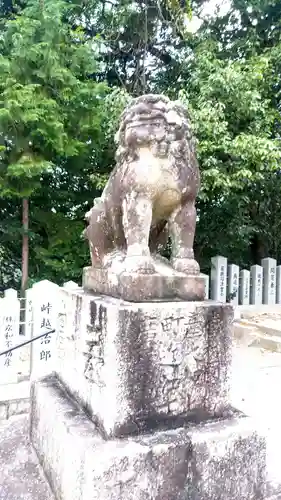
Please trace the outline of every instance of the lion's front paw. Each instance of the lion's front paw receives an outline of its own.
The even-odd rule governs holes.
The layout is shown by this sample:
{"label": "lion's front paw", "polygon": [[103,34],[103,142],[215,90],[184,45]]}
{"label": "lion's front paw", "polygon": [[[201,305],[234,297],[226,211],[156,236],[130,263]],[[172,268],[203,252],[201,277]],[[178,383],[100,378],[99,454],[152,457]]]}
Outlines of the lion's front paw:
{"label": "lion's front paw", "polygon": [[182,272],[189,275],[197,275],[200,273],[200,269],[199,265],[195,259],[189,259],[185,258],[179,259],[181,258],[172,259],[172,260],[171,264],[176,271]]}
{"label": "lion's front paw", "polygon": [[147,274],[151,274],[155,273],[155,267],[152,258],[147,256],[131,256],[126,258],[124,262],[124,272],[129,273]]}

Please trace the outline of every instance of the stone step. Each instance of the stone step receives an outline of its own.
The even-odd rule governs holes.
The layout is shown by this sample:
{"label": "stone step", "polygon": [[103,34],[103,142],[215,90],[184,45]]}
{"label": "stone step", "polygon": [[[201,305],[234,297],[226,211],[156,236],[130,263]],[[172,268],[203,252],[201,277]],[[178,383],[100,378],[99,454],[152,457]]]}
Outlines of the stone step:
{"label": "stone step", "polygon": [[[57,499],[76,500],[80,498],[91,500],[153,500],[179,498],[194,500],[254,500],[265,498],[266,475],[265,448],[265,438],[255,431],[255,424],[250,417],[234,417],[171,429],[164,429],[119,439],[104,439],[96,427],[79,405],[69,397],[59,380],[52,376],[36,382],[32,391],[31,440]],[[248,469],[245,475],[245,463]],[[71,450],[75,450],[74,457]]]}
{"label": "stone step", "polygon": [[233,326],[233,332],[234,338],[243,344],[249,346],[253,346],[268,350],[268,351],[281,352],[281,329],[274,328],[265,324],[258,323],[243,319],[234,321]]}

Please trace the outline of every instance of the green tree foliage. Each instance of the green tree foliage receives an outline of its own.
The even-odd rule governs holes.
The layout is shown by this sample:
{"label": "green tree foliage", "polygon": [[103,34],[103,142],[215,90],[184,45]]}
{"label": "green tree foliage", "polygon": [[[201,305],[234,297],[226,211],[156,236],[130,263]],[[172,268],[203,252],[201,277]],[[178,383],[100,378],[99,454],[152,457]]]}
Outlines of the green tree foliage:
{"label": "green tree foliage", "polygon": [[[259,262],[265,252],[277,253],[273,238],[277,236],[274,226],[277,222],[276,232],[279,232],[279,220],[268,219],[268,198],[270,190],[279,180],[281,154],[279,140],[272,136],[272,131],[280,118],[271,102],[264,94],[272,68],[270,60],[263,56],[256,56],[246,61],[218,60],[216,45],[202,43],[196,50],[196,58],[192,64],[191,76],[186,90],[181,92],[181,96],[188,104],[198,142],[198,152],[202,175],[202,186],[198,202],[199,220],[196,239],[197,252],[202,263],[208,264],[211,256],[217,253],[222,253],[242,265]],[[267,244],[265,248],[257,247],[256,236],[265,231],[271,232],[272,238],[267,238]]]}
{"label": "green tree foliage", "polygon": [[184,45],[183,41],[189,39],[186,27],[186,23],[190,17],[191,10],[189,1],[182,0],[133,0],[89,0],[84,3],[81,11],[81,2],[78,0],[70,3],[79,5],[71,22],[85,33],[85,38],[98,41],[100,49],[99,59],[101,63],[99,70],[94,76],[100,81],[106,79],[111,86],[116,86],[125,89],[134,96],[154,88],[160,67],[162,72],[164,68],[171,74],[178,70],[178,60]]}
{"label": "green tree foliage", "polygon": [[259,262],[263,256],[280,257],[280,97],[281,49],[280,32],[281,12],[278,0],[232,0],[229,12],[222,16],[216,13],[204,19],[199,31],[193,34],[188,32],[190,9],[198,15],[207,1],[193,0],[191,4],[175,0],[134,0],[109,0],[27,1],[19,0],[12,3],[4,0],[0,6],[0,23],[4,26],[0,43],[0,207],[3,216],[0,222],[0,262],[8,262],[6,273],[12,285],[20,267],[20,197],[30,196],[30,266],[31,279],[48,278],[58,282],[70,279],[80,280],[82,267],[89,262],[88,247],[80,238],[83,227],[83,216],[102,187],[113,166],[115,147],[113,138],[121,111],[132,96],[148,91],[163,92],[186,103],[198,141],[198,153],[202,175],[202,186],[198,202],[198,223],[195,248],[201,265],[206,272],[210,264],[210,257],[219,253],[244,266]]}
{"label": "green tree foliage", "polygon": [[[32,204],[32,197],[36,197],[46,182],[54,185],[54,189],[61,189],[59,178],[64,179],[65,194],[74,191],[80,181],[79,172],[84,169],[84,164],[89,155],[93,157],[100,148],[101,142],[102,103],[107,93],[107,86],[102,83],[97,83],[89,77],[96,69],[94,44],[85,41],[78,31],[73,29],[63,20],[69,6],[64,2],[50,0],[45,4],[35,1],[30,3],[19,16],[6,22],[4,32],[1,38],[0,73],[0,193],[3,198],[13,199],[16,205],[16,197],[31,197],[31,210],[32,220],[35,226],[41,213],[48,209],[49,215],[49,223],[53,226],[51,213],[56,213],[56,230],[59,234],[71,224],[73,206],[60,216],[55,206],[46,205],[46,196],[39,208]],[[57,220],[61,220],[62,226],[59,232],[57,225]],[[52,196],[51,188],[48,196]]]}
{"label": "green tree foliage", "polygon": [[[280,3],[274,0],[253,0],[247,1],[233,0],[229,12],[223,16],[212,15],[204,22],[198,35],[195,66],[186,66],[192,81],[197,74],[197,91],[191,86],[189,93],[190,99],[199,103],[199,116],[195,113],[194,122],[199,140],[199,151],[202,156],[202,146],[207,161],[214,162],[221,182],[221,200],[214,212],[207,208],[209,202],[212,207],[212,195],[206,203],[202,199],[210,180],[216,186],[215,180],[208,176],[208,184],[206,180],[205,161],[203,157],[203,186],[199,206],[206,205],[206,212],[199,225],[197,238],[204,244],[207,235],[211,239],[211,231],[221,235],[217,244],[209,245],[216,252],[223,253],[242,266],[260,262],[261,258],[270,255],[280,259],[280,198],[281,192],[280,161],[280,76],[281,34],[280,30],[281,16]],[[207,98],[212,107],[210,116],[220,122],[215,125],[215,130],[223,132],[219,138],[213,131],[212,136],[228,156],[224,156],[223,163],[220,151],[214,153],[210,143],[201,136],[205,126],[200,120],[201,108],[203,115],[208,112]],[[203,64],[205,71],[198,73]],[[205,219],[207,226],[200,228]],[[208,123],[207,116],[203,120]],[[190,67],[195,73],[190,73]]]}
{"label": "green tree foliage", "polygon": [[87,141],[92,142],[99,139],[99,132],[101,115],[99,111],[100,103],[106,92],[105,85],[96,83],[88,77],[95,70],[94,48],[82,41],[78,31],[71,30],[63,21],[63,14],[66,3],[58,1],[49,1],[43,8],[39,2],[35,2],[14,20],[7,22],[4,36],[1,42],[0,75],[0,120],[2,144],[1,149],[1,169],[0,186],[2,195],[9,194],[30,195],[37,186],[43,172],[51,172],[54,165],[54,158],[64,158],[80,156],[87,151]]}

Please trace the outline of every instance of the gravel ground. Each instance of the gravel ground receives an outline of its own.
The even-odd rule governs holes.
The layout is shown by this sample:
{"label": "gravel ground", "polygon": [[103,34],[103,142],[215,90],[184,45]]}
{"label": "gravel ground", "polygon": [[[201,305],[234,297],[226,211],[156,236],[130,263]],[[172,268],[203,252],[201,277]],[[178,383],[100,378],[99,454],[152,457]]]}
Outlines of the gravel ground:
{"label": "gravel ground", "polygon": [[281,353],[267,352],[255,347],[245,348],[236,346],[233,350],[232,385],[231,397],[233,406],[244,412],[247,415],[254,417],[257,427],[262,434],[266,436],[267,446],[267,459],[268,479],[272,489],[272,494],[277,492],[280,496],[272,497],[281,500],[281,397]]}
{"label": "gravel ground", "polygon": [[277,310],[276,306],[274,309],[270,310],[270,308],[266,309],[263,308],[259,311],[249,309],[242,312],[241,314],[241,318],[243,321],[243,318],[253,322],[257,323],[257,325],[266,326],[281,331],[281,306],[279,306]]}
{"label": "gravel ground", "polygon": [[53,500],[53,497],[39,465],[35,455],[28,442],[28,415],[12,417],[8,420],[1,422],[0,427],[0,500]]}

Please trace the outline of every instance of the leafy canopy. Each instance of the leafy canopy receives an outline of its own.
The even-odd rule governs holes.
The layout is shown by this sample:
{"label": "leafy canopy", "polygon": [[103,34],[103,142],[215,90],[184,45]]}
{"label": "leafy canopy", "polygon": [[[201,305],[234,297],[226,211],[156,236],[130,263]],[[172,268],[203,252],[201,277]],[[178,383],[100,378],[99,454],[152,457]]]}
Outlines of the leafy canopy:
{"label": "leafy canopy", "polygon": [[0,59],[0,137],[1,141],[0,188],[2,195],[10,195],[29,196],[38,186],[43,172],[51,172],[58,158],[65,158],[79,156],[87,150],[88,144],[99,140],[102,114],[102,101],[107,91],[107,84],[94,82],[89,76],[96,70],[95,45],[84,40],[79,31],[72,28],[63,20],[69,8],[67,3],[60,0],[50,0],[42,4],[37,1],[30,2],[21,15],[12,20],[7,21],[1,42]]}

